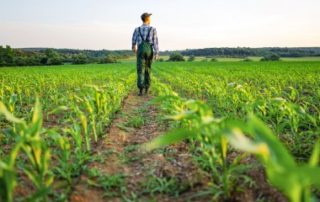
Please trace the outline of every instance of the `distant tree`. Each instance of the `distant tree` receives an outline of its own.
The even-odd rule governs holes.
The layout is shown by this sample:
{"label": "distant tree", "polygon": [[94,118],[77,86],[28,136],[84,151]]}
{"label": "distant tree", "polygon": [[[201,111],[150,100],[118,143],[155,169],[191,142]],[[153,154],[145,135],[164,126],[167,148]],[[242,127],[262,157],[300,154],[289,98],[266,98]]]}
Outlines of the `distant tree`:
{"label": "distant tree", "polygon": [[180,54],[182,53],[175,52],[173,53],[169,56],[168,62],[169,61],[185,61],[184,57]]}
{"label": "distant tree", "polygon": [[99,63],[102,64],[114,63],[118,63],[117,57],[112,55],[107,55],[105,58],[101,59]]}
{"label": "distant tree", "polygon": [[1,45],[0,48],[0,66],[13,66],[14,64],[14,60],[15,54],[13,49],[9,46],[6,46],[4,49]]}
{"label": "distant tree", "polygon": [[195,56],[191,55],[193,56],[191,56],[188,58],[188,62],[191,62],[195,61]]}
{"label": "distant tree", "polygon": [[25,57],[24,57],[18,56],[20,57],[15,57],[14,62],[15,65],[18,66],[23,66],[27,65],[27,62]]}
{"label": "distant tree", "polygon": [[280,60],[280,56],[274,53],[270,53],[272,54],[268,54],[263,57],[260,61],[279,61]]}
{"label": "distant tree", "polygon": [[74,55],[72,58],[72,64],[84,64],[88,63],[88,59],[86,55],[82,53],[81,53]]}
{"label": "distant tree", "polygon": [[5,54],[4,49],[1,45],[0,47],[0,67],[3,66],[5,66],[4,56]]}
{"label": "distant tree", "polygon": [[59,65],[63,64],[63,61],[61,55],[57,52],[52,49],[47,49],[45,52],[45,54],[47,58],[47,65]]}
{"label": "distant tree", "polygon": [[40,64],[42,65],[46,65],[48,61],[48,58],[44,56],[45,57],[41,57],[40,60]]}

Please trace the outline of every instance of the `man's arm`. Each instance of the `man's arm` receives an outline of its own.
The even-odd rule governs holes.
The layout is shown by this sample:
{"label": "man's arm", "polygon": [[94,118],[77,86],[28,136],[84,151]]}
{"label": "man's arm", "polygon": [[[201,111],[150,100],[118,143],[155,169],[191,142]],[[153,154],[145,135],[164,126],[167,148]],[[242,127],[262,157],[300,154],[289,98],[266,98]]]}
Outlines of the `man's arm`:
{"label": "man's arm", "polygon": [[159,50],[158,39],[157,32],[156,28],[154,28],[153,33],[153,46],[155,55],[155,59],[158,59],[159,55]]}
{"label": "man's arm", "polygon": [[132,50],[135,54],[137,51],[137,46],[136,48],[137,40],[137,29],[135,29],[133,34],[132,41]]}

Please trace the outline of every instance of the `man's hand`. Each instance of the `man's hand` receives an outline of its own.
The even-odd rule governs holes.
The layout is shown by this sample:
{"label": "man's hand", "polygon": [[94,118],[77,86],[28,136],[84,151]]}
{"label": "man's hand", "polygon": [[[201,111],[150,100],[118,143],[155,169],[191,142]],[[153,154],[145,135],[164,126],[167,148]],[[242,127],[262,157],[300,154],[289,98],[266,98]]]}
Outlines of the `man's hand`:
{"label": "man's hand", "polygon": [[137,51],[137,47],[136,46],[132,46],[132,50],[136,55]]}
{"label": "man's hand", "polygon": [[160,54],[156,54],[154,57],[154,60],[158,60],[160,58],[159,55]]}

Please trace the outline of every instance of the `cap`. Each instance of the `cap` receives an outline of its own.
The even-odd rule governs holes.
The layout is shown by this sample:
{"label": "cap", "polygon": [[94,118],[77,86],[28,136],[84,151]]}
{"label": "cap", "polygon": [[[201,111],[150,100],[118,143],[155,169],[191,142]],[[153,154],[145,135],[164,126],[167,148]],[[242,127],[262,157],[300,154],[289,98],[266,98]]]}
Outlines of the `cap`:
{"label": "cap", "polygon": [[141,18],[144,22],[145,18],[146,18],[152,15],[151,13],[143,13],[141,16]]}

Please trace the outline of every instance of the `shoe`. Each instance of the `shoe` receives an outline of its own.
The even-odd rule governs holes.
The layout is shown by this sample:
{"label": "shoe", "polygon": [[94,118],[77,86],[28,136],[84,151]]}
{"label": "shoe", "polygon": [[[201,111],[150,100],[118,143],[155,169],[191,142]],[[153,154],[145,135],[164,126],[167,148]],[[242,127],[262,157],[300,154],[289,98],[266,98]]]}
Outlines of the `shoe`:
{"label": "shoe", "polygon": [[137,95],[142,96],[143,94],[143,89],[140,89],[139,92],[139,94]]}

